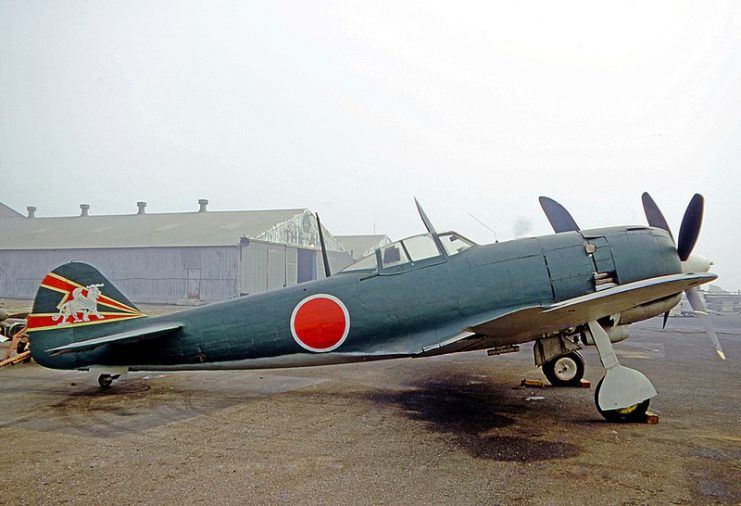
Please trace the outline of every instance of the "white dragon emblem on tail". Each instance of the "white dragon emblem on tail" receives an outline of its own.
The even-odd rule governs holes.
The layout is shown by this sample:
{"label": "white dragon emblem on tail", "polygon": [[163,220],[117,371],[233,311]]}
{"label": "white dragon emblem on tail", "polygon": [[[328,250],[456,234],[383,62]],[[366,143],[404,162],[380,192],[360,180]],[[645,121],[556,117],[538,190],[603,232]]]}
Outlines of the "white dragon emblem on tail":
{"label": "white dragon emblem on tail", "polygon": [[[105,286],[102,284],[92,284],[85,287],[79,287],[74,289],[72,293],[72,299],[61,305],[59,313],[53,317],[54,322],[61,318],[61,322],[56,325],[62,325],[66,324],[69,317],[73,318],[72,323],[81,322],[86,322],[90,320],[90,314],[100,319],[105,319],[97,309],[97,301],[101,294],[100,287]],[[83,295],[83,290],[87,290],[87,295]],[[81,316],[77,315],[81,312]]]}

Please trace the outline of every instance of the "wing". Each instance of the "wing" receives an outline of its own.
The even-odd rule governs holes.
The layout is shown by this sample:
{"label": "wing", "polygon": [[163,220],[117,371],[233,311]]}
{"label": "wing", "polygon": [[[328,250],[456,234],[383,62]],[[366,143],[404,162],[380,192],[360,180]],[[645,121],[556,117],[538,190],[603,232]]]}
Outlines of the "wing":
{"label": "wing", "polygon": [[716,279],[717,275],[709,274],[676,274],[647,279],[614,287],[567,300],[548,306],[533,306],[518,308],[497,317],[466,328],[463,333],[439,344],[427,347],[420,355],[425,356],[487,348],[500,345],[526,342],[543,335],[574,327],[654,301],[674,295],[687,289]]}
{"label": "wing", "polygon": [[113,344],[129,344],[159,337],[172,333],[183,327],[183,324],[178,322],[161,322],[147,325],[127,331],[73,343],[67,345],[49,349],[48,352],[51,356],[72,352],[76,352],[90,350],[104,345]]}

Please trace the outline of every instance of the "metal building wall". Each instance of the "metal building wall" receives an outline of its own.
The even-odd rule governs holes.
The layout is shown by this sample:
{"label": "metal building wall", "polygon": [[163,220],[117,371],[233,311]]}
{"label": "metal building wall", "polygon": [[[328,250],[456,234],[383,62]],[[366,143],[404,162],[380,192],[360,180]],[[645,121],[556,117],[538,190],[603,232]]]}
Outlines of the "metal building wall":
{"label": "metal building wall", "polygon": [[239,246],[228,247],[148,248],[88,249],[80,250],[7,250],[0,252],[0,297],[28,299],[33,298],[42,278],[55,267],[71,261],[80,261],[88,263],[96,267],[135,303],[182,303],[190,298],[206,301],[224,300],[238,296]]}
{"label": "metal building wall", "polygon": [[241,247],[241,259],[239,279],[240,294],[244,295],[258,293],[279,288],[297,283],[298,266],[297,251],[296,247],[278,244],[266,243],[258,241],[251,241]]}
{"label": "metal building wall", "polygon": [[[328,251],[328,256],[331,272],[335,273],[354,262],[348,253],[335,251]],[[322,261],[321,253],[318,252],[317,256],[317,267],[318,279],[322,279],[325,277],[324,272],[323,259]]]}
{"label": "metal building wall", "polygon": [[[55,267],[71,261],[86,262],[96,267],[109,279],[134,303],[180,304],[198,301],[207,302],[230,299],[240,295],[258,293],[298,283],[299,247],[256,241],[249,241],[241,246],[206,247],[122,248],[59,250],[0,250],[0,297],[26,299],[33,299],[43,277]],[[310,279],[324,278],[324,271],[321,256],[316,250],[301,249],[304,255],[308,252],[312,265]],[[331,268],[334,273],[351,262],[349,255],[339,252],[329,252]]]}
{"label": "metal building wall", "polygon": [[[312,266],[311,267],[310,279],[319,279],[324,278],[324,269],[321,254],[314,250],[279,244],[269,243],[252,240],[244,243],[241,247],[241,261],[239,275],[239,290],[241,295],[254,294],[287,286],[297,284],[299,280],[299,253],[310,252]],[[350,264],[352,260],[349,255],[343,252],[328,252],[331,270],[335,272]]]}

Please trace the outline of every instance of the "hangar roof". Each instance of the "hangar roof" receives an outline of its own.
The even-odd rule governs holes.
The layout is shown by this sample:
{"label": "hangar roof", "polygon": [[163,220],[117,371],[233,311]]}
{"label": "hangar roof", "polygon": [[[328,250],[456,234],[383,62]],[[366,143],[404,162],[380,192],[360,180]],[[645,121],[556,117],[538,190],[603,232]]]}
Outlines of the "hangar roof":
{"label": "hangar roof", "polygon": [[0,202],[0,219],[5,218],[19,218],[24,216],[6,205]]}
{"label": "hangar roof", "polygon": [[358,260],[378,248],[391,243],[389,237],[385,235],[335,235],[334,237],[351,256],[356,260]]}
{"label": "hangar roof", "polygon": [[[231,246],[238,245],[243,237],[251,239],[317,248],[316,225],[309,209],[283,209],[277,210],[222,211],[91,216],[8,219],[0,219],[0,249],[10,250],[148,247]],[[325,230],[329,250],[342,250],[331,235]]]}

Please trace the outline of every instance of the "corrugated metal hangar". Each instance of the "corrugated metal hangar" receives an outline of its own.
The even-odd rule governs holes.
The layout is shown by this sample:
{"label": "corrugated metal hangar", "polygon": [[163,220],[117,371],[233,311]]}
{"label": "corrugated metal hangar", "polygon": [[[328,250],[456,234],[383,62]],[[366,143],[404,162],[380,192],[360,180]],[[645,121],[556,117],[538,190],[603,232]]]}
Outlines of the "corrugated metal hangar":
{"label": "corrugated metal hangar", "polygon": [[[73,217],[35,217],[35,208],[29,206],[27,218],[0,204],[7,212],[0,214],[0,297],[32,299],[43,276],[56,266],[73,260],[93,264],[135,303],[195,304],[200,302],[222,300],[264,291],[323,277],[318,231],[314,215],[307,209],[243,211],[207,211],[208,200],[201,199],[198,212],[174,213],[145,213],[146,203],[139,201],[137,214],[95,216],[89,214],[89,205],[81,204],[81,215]],[[333,272],[352,262],[352,258],[332,235],[323,227],[325,241]]]}
{"label": "corrugated metal hangar", "polygon": [[391,243],[392,242],[388,236],[384,235],[342,235],[340,236],[334,236],[344,249],[354,260],[358,260],[372,253],[376,250]]}

